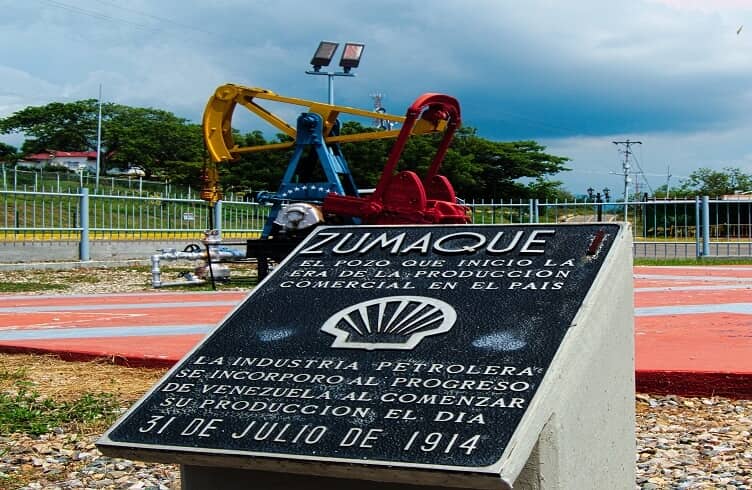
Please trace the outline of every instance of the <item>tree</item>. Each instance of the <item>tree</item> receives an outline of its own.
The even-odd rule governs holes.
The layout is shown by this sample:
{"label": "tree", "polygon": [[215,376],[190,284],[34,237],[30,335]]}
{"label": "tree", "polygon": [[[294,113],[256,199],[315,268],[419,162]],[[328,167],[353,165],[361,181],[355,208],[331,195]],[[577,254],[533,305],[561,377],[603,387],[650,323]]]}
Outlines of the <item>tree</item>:
{"label": "tree", "polygon": [[[566,158],[547,154],[544,147],[533,141],[497,142],[481,138],[473,128],[465,127],[458,131],[446,155],[440,172],[452,182],[458,195],[464,197],[507,199],[522,198],[554,199],[562,194],[561,183],[549,177],[565,169]],[[177,183],[199,187],[202,162],[205,156],[200,127],[167,111],[150,108],[138,108],[109,103],[102,105],[102,149],[105,155],[103,170],[115,167],[142,166],[148,175],[168,178]],[[97,141],[98,102],[92,99],[70,103],[52,103],[39,107],[28,107],[0,121],[0,133],[23,132],[27,138],[22,147],[24,153],[39,152],[48,149],[71,151],[95,150]],[[225,191],[277,190],[292,153],[288,150],[244,153],[236,160],[219,166],[220,181]],[[342,149],[359,188],[375,187],[383,170],[394,140],[376,139],[343,144]],[[442,134],[429,134],[408,138],[397,170],[412,170],[424,175],[436,153]],[[234,134],[237,144],[241,146],[264,145],[267,141],[262,132],[255,131],[244,135]],[[342,125],[341,134],[350,134],[376,130],[348,120]],[[279,134],[268,143],[289,141],[289,136]],[[315,155],[306,155],[304,159],[310,162]]]}
{"label": "tree", "polygon": [[18,158],[18,154],[16,148],[10,145],[0,142],[0,162],[12,164],[15,163]]}
{"label": "tree", "polygon": [[37,107],[31,106],[21,110],[8,117],[0,120],[0,133],[6,134],[16,132],[24,133],[27,138],[22,146],[22,152],[27,153],[37,153],[49,149],[57,149],[69,151],[85,151],[96,147],[97,112],[97,100],[92,99],[68,103],[54,102],[46,105]]}
{"label": "tree", "polygon": [[683,188],[674,186],[669,188],[667,184],[663,184],[654,190],[654,197],[662,199],[669,198],[673,198],[677,196],[683,196],[687,193],[681,189]]}
{"label": "tree", "polygon": [[[394,141],[387,139],[347,143],[341,145],[342,152],[359,188],[372,188],[376,186]],[[373,128],[366,128],[357,122],[349,121],[342,125],[341,134],[351,134],[374,131],[378,131]]]}
{"label": "tree", "polygon": [[496,142],[479,137],[474,128],[464,128],[459,133],[452,148],[462,154],[471,155],[474,163],[482,168],[477,184],[478,188],[471,195],[483,198],[524,198],[555,199],[561,192],[561,182],[548,180],[549,176],[569,169],[564,166],[569,159],[544,153],[545,147],[534,141]]}
{"label": "tree", "polygon": [[[280,150],[276,151],[265,151],[244,153],[235,160],[219,166],[221,184],[225,191],[242,192],[273,191],[277,190],[293,152],[289,150]],[[254,131],[244,135],[234,134],[233,139],[238,146],[259,146],[267,144],[290,141],[290,138],[283,134],[278,134],[272,141],[267,141],[261,131]]]}
{"label": "tree", "polygon": [[202,162],[203,149],[201,127],[166,111],[149,108],[135,108],[113,104],[107,108],[108,120],[103,125],[103,134],[102,141],[103,147],[109,155],[108,166],[123,168],[130,166],[141,166],[149,176],[156,175],[167,178],[175,171],[180,171],[174,167],[182,162]]}
{"label": "tree", "polygon": [[[193,124],[166,111],[149,108],[136,108],[107,102],[102,107],[102,150],[108,158],[104,168],[136,166],[142,166],[149,176],[154,175],[168,176],[177,162],[200,162],[202,158],[202,139],[200,126]],[[49,149],[67,151],[91,151],[97,148],[98,102],[92,99],[68,103],[53,102],[44,106],[26,108],[0,120],[0,134],[19,132],[27,136],[21,148],[24,153],[35,153]]]}
{"label": "tree", "polygon": [[689,177],[682,182],[681,191],[684,195],[705,195],[713,197],[718,197],[727,194],[733,194],[737,191],[745,192],[752,190],[752,175],[743,173],[739,168],[727,167],[720,171],[709,169],[711,168],[702,167],[691,173]]}
{"label": "tree", "polygon": [[[474,128],[466,127],[458,131],[442,164],[441,173],[449,178],[459,196],[470,196],[480,198],[528,198],[553,199],[562,196],[561,182],[548,180],[548,176],[568,169],[563,165],[569,159],[546,154],[544,147],[533,141],[508,142],[496,142],[479,137]],[[380,176],[392,145],[391,140],[373,140],[342,145],[343,151],[359,185],[363,187],[374,186]],[[413,136],[408,140],[400,162],[399,170],[413,170],[422,175],[426,171],[434,156],[441,138],[439,134]],[[368,131],[359,124],[347,122],[343,128],[343,133]],[[528,183],[518,182],[527,179]]]}

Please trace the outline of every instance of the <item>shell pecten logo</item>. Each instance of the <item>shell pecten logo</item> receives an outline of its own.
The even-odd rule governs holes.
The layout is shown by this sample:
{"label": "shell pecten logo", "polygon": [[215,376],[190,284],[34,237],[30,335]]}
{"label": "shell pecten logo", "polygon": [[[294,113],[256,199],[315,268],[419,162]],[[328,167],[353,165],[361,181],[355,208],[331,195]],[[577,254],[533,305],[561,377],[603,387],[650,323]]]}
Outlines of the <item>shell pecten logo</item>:
{"label": "shell pecten logo", "polygon": [[336,336],[331,347],[338,348],[372,350],[412,350],[426,337],[448,332],[456,322],[457,314],[453,307],[446,302],[433,298],[418,296],[389,296],[366,301],[344,308],[329,318],[321,327],[321,331]]}

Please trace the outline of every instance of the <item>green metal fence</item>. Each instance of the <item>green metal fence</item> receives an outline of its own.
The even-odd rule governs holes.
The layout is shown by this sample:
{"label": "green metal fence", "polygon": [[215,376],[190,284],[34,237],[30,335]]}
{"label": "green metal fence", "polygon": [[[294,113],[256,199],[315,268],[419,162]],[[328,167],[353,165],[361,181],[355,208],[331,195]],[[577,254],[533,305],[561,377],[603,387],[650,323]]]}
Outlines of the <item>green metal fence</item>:
{"label": "green metal fence", "polygon": [[[221,203],[215,213],[203,200],[163,196],[151,196],[147,197],[120,195],[89,194],[88,189],[83,189],[76,192],[62,192],[0,191],[0,240],[11,241],[66,240],[77,240],[85,230],[90,240],[157,239],[195,239],[201,237],[204,230],[218,227],[226,238],[245,238],[260,233],[269,211],[268,207],[256,203],[227,201]],[[83,217],[81,212],[84,208],[88,211]]]}
{"label": "green metal fence", "polygon": [[507,201],[501,200],[474,200],[468,202],[474,223],[489,224],[619,222],[628,221],[633,235],[635,257],[667,257],[742,256],[752,257],[752,199],[746,195],[730,200],[701,198],[690,200],[647,200],[643,201],[610,203],[588,200],[567,202],[530,200]]}
{"label": "green metal fence", "polygon": [[[118,193],[90,193],[88,188],[63,192],[23,190],[0,190],[0,241],[90,240],[199,239],[206,229],[221,229],[223,238],[232,239],[258,237],[269,214],[270,207],[253,202],[228,199],[211,208],[201,199],[168,194]],[[465,202],[475,224],[566,223],[612,222],[627,220],[631,224],[636,256],[670,257],[711,256],[752,256],[752,199],[716,200],[699,197],[693,200],[649,201],[621,203],[608,203],[585,201],[562,202],[483,200]]]}

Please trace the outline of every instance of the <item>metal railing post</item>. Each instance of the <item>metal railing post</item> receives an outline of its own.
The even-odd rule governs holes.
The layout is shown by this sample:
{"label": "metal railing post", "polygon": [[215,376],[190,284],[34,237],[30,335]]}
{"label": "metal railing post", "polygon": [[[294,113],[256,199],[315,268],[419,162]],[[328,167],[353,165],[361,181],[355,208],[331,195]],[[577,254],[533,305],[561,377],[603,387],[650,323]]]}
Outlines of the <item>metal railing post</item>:
{"label": "metal railing post", "polygon": [[702,225],[703,231],[702,254],[705,257],[710,254],[710,237],[709,214],[709,196],[702,196]]}
{"label": "metal railing post", "polygon": [[696,195],[695,202],[695,230],[696,252],[696,258],[700,258],[702,256],[701,243],[701,237],[702,233],[700,217],[701,217],[701,208],[700,197]]}
{"label": "metal railing post", "polygon": [[214,204],[213,209],[214,215],[213,219],[214,227],[221,236],[222,226],[222,201],[220,200]]}
{"label": "metal railing post", "polygon": [[89,236],[89,192],[88,188],[80,188],[81,193],[79,203],[79,222],[81,229],[79,247],[79,261],[90,261]]}
{"label": "metal railing post", "polygon": [[535,223],[535,200],[533,199],[529,199],[529,205],[528,203],[529,209],[529,223]]}

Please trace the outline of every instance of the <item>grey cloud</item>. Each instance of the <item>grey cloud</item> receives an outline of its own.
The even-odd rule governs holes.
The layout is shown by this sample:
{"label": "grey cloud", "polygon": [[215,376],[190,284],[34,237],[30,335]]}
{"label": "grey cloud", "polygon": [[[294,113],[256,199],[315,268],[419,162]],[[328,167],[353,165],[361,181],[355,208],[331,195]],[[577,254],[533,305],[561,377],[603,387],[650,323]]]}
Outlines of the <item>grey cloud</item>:
{"label": "grey cloud", "polygon": [[[321,3],[281,0],[208,2],[193,0],[134,1],[123,4],[108,0],[55,1],[31,0],[24,2],[5,2],[0,27],[0,117],[28,105],[96,97],[99,83],[104,86],[105,99],[124,104],[160,107],[197,122],[214,87],[229,82],[268,88],[285,95],[322,100],[326,99],[326,79],[303,74],[318,40],[366,42],[363,62],[354,79],[335,80],[336,102],[357,107],[370,107],[370,93],[383,91],[389,112],[401,113],[418,94],[429,91],[449,92],[462,102],[465,123],[477,127],[482,135],[502,139],[542,139],[564,149],[587,149],[586,137],[620,134],[735,134],[733,128],[750,126],[747,108],[752,70],[752,31],[735,34],[739,24],[752,25],[752,10],[734,8],[731,2],[716,10],[678,9],[668,1],[586,0],[574,2],[483,0],[424,3],[387,0],[374,4],[343,0]],[[744,155],[750,152],[727,142]],[[579,137],[583,145],[569,145]],[[691,148],[695,139],[684,141]]]}

